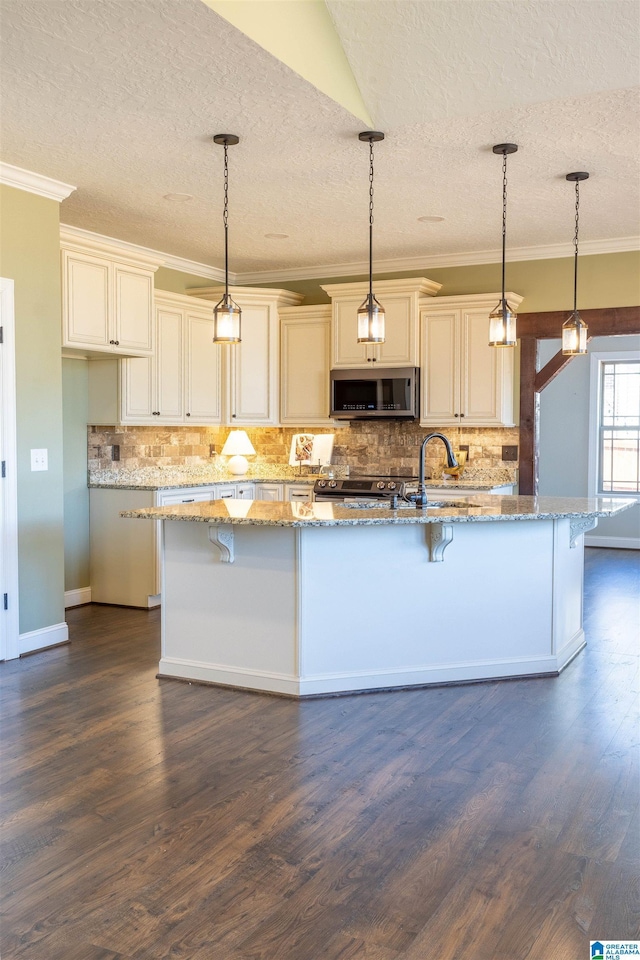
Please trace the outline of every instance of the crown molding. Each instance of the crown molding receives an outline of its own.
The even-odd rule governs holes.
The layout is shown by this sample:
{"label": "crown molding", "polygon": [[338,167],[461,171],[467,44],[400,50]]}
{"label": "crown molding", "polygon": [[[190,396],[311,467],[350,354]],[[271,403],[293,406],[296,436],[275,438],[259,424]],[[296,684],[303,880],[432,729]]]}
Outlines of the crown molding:
{"label": "crown molding", "polygon": [[18,189],[60,202],[67,198],[71,193],[77,189],[76,187],[31,171],[2,162],[0,162],[0,183]]}
{"label": "crown molding", "polygon": [[[81,228],[61,223],[60,228],[61,241],[68,243],[78,243],[84,245],[128,254],[133,257],[156,263],[160,266],[208,279],[224,282],[224,271],[218,268],[173,256],[157,250],[103,235]],[[229,278],[231,282],[236,282],[236,275],[230,273]]]}
{"label": "crown molding", "polygon": [[[486,251],[472,251],[455,254],[445,254],[399,259],[380,260],[374,263],[374,274],[393,273],[485,264],[501,262],[501,249]],[[363,275],[368,275],[369,267],[368,260],[356,262],[248,273],[237,273],[237,280],[244,284],[275,282],[288,282],[296,280],[336,278]],[[507,262],[573,257],[573,243],[513,248],[507,252]],[[636,251],[640,250],[640,238],[635,236],[604,240],[580,241],[580,255],[592,255]]]}
{"label": "crown molding", "polygon": [[[100,246],[158,262],[164,267],[220,283],[224,283],[224,270],[128,242],[109,237],[76,227],[61,224],[61,234],[65,233],[68,241]],[[305,280],[368,276],[369,267],[368,260],[348,263],[278,269],[258,272],[229,272],[230,284],[245,286]],[[497,263],[501,262],[501,249],[486,251],[473,251],[456,254],[440,254],[423,257],[381,260],[374,263],[374,274],[409,272],[419,273],[426,270]],[[513,248],[507,252],[507,262],[573,257],[573,244],[569,242],[553,245]],[[605,240],[580,241],[580,256],[638,251],[640,247],[640,237],[625,237]],[[0,171],[7,166],[0,164]]]}
{"label": "crown molding", "polygon": [[[275,301],[278,306],[298,306],[303,300],[305,295],[284,289],[249,287],[233,285],[229,285],[228,290],[230,295],[246,303],[261,303],[265,301]],[[225,286],[213,286],[190,288],[186,291],[188,295],[204,300],[215,301],[219,300],[225,291]]]}

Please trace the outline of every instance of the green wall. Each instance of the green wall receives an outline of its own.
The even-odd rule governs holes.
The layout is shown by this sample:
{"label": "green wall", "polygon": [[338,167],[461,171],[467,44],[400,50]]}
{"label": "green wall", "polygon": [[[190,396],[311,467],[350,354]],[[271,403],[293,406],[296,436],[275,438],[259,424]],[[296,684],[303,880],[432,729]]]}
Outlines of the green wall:
{"label": "green wall", "polygon": [[[59,207],[58,202],[0,184],[0,275],[14,280],[15,286],[18,494],[18,531],[20,610],[20,633],[64,622],[63,480]],[[30,472],[30,452],[32,448],[48,448],[49,469],[45,472]]]}
{"label": "green wall", "polygon": [[[581,256],[579,270],[579,308],[583,309],[640,304],[640,252],[634,252]],[[506,265],[506,288],[525,297],[520,312],[532,312],[571,309],[573,300],[573,258],[517,261]],[[440,295],[463,295],[499,291],[501,282],[501,264],[481,264],[477,265],[376,274],[378,279],[424,276],[441,284]],[[322,283],[365,281],[367,276],[358,275],[322,280],[285,281],[260,284],[260,286],[283,288],[301,293],[305,296],[305,304],[329,303],[329,296],[320,288]],[[213,284],[194,275],[161,268],[156,273],[156,288],[185,294],[190,288]]]}
{"label": "green wall", "polygon": [[65,590],[73,590],[90,586],[90,576],[88,551],[89,537],[89,492],[87,486],[87,440],[89,361],[82,359],[62,359],[64,487],[64,554]]}

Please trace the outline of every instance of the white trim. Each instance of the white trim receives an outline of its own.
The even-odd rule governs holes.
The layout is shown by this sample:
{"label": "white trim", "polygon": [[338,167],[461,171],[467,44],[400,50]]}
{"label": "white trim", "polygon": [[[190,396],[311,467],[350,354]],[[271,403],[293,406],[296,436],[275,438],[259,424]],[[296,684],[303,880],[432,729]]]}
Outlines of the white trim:
{"label": "white trim", "polygon": [[18,643],[19,621],[18,546],[17,468],[16,410],[14,283],[12,279],[0,278],[0,323],[3,329],[3,343],[0,348],[1,386],[0,407],[2,448],[0,452],[0,458],[6,461],[6,476],[1,482],[2,508],[0,512],[0,549],[3,553],[0,569],[4,572],[1,594],[8,593],[8,608],[5,612],[0,604],[0,615],[3,619],[0,635],[0,659],[16,659],[19,654]]}
{"label": "white trim", "polygon": [[163,256],[145,248],[110,238],[105,237],[75,228],[61,227],[60,232],[60,246],[67,250],[113,256],[122,261],[156,271],[164,262]]}
{"label": "white trim", "polygon": [[65,591],[64,598],[65,608],[68,608],[80,605],[91,603],[91,586],[86,587]]}
{"label": "white trim", "polygon": [[[460,266],[500,263],[502,254],[501,248],[487,251],[474,251],[399,259],[379,260],[374,263],[374,274],[449,268]],[[315,266],[236,274],[233,282],[245,284],[354,276],[368,274],[369,266],[367,260],[348,263]],[[574,254],[570,243],[514,248],[508,251],[506,258],[508,262],[544,259],[569,258]],[[640,250],[640,236],[581,242],[581,256],[634,251]]]}
{"label": "white trim", "polygon": [[295,697],[412,686],[543,675],[557,675],[584,645],[584,634],[580,629],[558,656],[507,658],[503,660],[486,660],[464,665],[442,665],[348,673],[338,672],[305,677],[190,660],[163,656],[159,664],[158,677],[169,679],[179,679],[289,695]]}
{"label": "white trim", "polygon": [[76,187],[31,171],[2,162],[0,162],[0,183],[18,189],[61,202],[77,189]]}
{"label": "white trim", "polygon": [[640,538],[628,537],[614,537],[596,536],[585,536],[585,546],[607,548],[640,550]]}
{"label": "white trim", "polygon": [[[150,248],[120,240],[62,223],[61,234],[65,234],[69,242],[73,241],[126,251],[131,255],[158,260],[163,267],[224,283],[224,270]],[[367,261],[286,268],[265,271],[228,273],[230,284],[250,285],[311,279],[323,279],[368,275],[369,266]],[[492,263],[499,263],[501,259],[501,248],[487,251],[474,251],[399,259],[378,260],[374,264],[374,273],[392,273]],[[507,262],[570,257],[574,254],[572,243],[514,248],[507,252]],[[640,250],[640,237],[636,236],[581,242],[581,256],[635,251]]]}
{"label": "white trim", "polygon": [[19,654],[21,655],[61,644],[68,642],[68,626],[66,622],[57,624],[31,631],[20,635],[19,638]]}
{"label": "white trim", "polygon": [[[588,449],[588,484],[587,497],[608,496],[598,493],[599,443],[600,397],[600,367],[603,362],[633,361],[640,362],[640,351],[615,351],[598,351],[590,353],[589,404]],[[625,498],[623,492],[613,496]],[[607,538],[590,537],[589,540],[597,539],[602,540]],[[633,494],[627,498],[634,499]]]}

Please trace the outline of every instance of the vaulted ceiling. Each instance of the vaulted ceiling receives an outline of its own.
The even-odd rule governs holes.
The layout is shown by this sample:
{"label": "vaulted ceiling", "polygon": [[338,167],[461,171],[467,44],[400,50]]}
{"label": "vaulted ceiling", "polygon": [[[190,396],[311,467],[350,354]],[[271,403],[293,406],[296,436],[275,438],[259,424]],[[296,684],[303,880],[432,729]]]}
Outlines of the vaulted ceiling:
{"label": "vaulted ceiling", "polygon": [[[492,153],[492,144],[512,140],[521,148],[509,161],[509,249],[569,245],[573,229],[573,187],[563,179],[567,172],[584,169],[592,175],[581,191],[581,241],[628,248],[639,231],[640,171],[639,131],[640,21],[636,0],[357,0],[296,0],[296,17],[285,0],[124,0],[2,0],[1,160],[78,186],[61,207],[62,222],[208,265],[223,266],[222,199],[222,150],[210,141],[215,132],[237,133],[241,144],[230,149],[231,267],[241,277],[282,277],[326,266],[326,275],[350,272],[367,258],[368,148],[356,135],[370,123],[387,136],[376,148],[375,258],[390,270],[389,261],[494,251],[500,246],[501,159]],[[167,194],[191,194],[184,203],[165,199]],[[442,217],[438,222],[420,222],[419,217]]]}

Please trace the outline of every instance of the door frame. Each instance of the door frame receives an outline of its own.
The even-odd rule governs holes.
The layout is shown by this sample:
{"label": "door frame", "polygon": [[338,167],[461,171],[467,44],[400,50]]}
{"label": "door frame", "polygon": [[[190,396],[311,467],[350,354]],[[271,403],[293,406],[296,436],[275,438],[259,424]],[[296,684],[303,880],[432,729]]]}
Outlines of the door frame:
{"label": "door frame", "polygon": [[[3,333],[0,349],[0,460],[5,462],[5,477],[0,479],[0,576],[1,580],[0,597],[0,660],[16,659],[19,655],[18,531],[17,482],[16,397],[14,280],[0,277],[0,323]],[[4,610],[4,596],[6,592],[8,603]]]}

